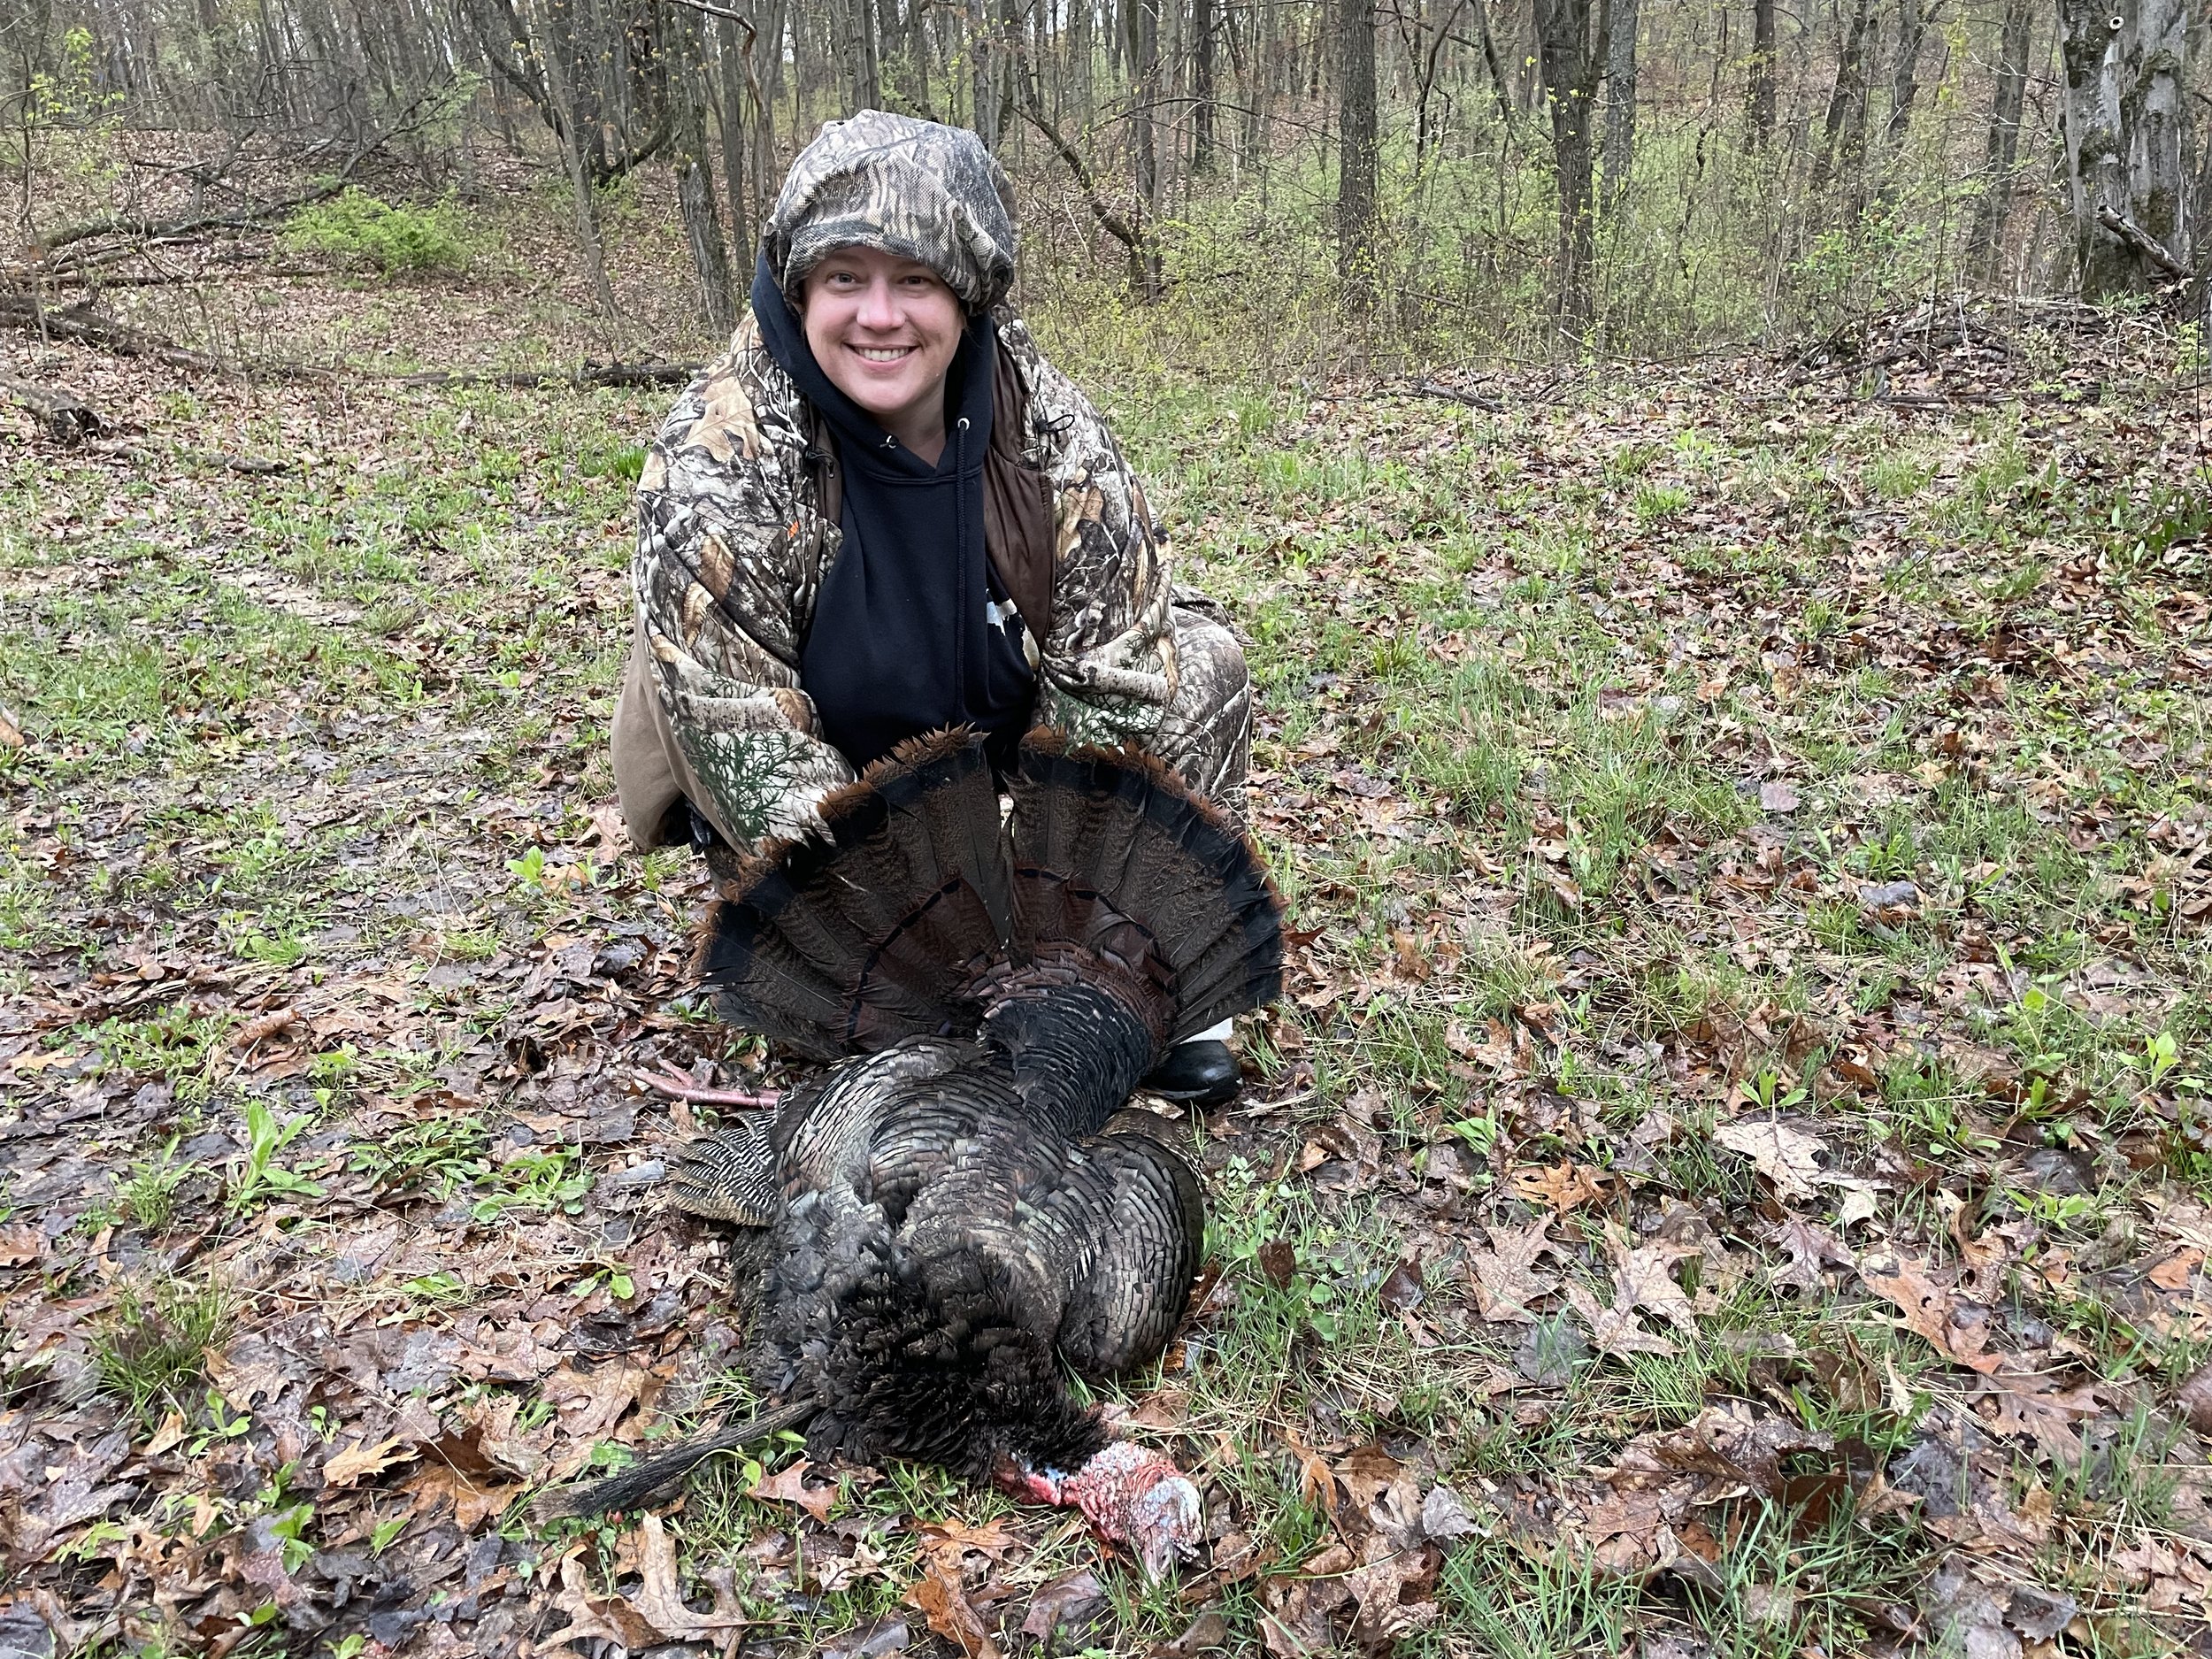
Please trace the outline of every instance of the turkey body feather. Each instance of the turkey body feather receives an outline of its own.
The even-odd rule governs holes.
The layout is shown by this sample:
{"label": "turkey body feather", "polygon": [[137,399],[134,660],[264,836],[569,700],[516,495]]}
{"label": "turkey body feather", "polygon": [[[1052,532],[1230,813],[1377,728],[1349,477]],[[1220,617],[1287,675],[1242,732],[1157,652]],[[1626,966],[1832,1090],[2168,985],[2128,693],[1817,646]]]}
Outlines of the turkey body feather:
{"label": "turkey body feather", "polygon": [[[1156,1358],[1180,1318],[1203,1248],[1203,1210],[1196,1177],[1148,1114],[1116,1115],[1171,1043],[1279,993],[1281,904],[1246,838],[1171,774],[1140,756],[1075,749],[1038,732],[1020,748],[1006,821],[979,739],[950,733],[910,743],[823,804],[824,834],[777,849],[744,872],[703,928],[698,966],[728,1018],[837,1065],[773,1110],[695,1142],[679,1168],[674,1196],[686,1208],[769,1230],[752,1370],[760,1391],[804,1411],[813,1455],[926,1460],[976,1477],[1056,1483],[1102,1454],[1107,1432],[1069,1390],[1065,1371],[1110,1377]],[[637,1501],[745,1431],[741,1425],[585,1489],[566,1508],[588,1511]]]}

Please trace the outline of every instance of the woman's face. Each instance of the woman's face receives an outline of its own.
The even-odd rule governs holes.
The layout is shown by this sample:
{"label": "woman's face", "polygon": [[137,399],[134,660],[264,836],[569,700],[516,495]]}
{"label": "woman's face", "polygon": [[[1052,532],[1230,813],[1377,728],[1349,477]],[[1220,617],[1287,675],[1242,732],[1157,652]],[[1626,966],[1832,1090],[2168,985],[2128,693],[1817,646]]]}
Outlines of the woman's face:
{"label": "woman's face", "polygon": [[856,246],[834,251],[819,262],[805,278],[803,326],[810,347],[828,380],[891,432],[918,424],[926,427],[941,420],[943,382],[964,329],[965,319],[956,295],[928,265],[874,249]]}

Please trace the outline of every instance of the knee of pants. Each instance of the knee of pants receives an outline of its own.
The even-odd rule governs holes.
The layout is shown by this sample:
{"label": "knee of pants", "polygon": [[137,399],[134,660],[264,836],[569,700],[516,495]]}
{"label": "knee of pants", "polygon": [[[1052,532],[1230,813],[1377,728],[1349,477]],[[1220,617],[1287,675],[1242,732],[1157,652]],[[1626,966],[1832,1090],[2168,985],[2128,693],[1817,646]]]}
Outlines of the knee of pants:
{"label": "knee of pants", "polygon": [[1202,725],[1225,712],[1242,707],[1249,695],[1249,673],[1241,647],[1228,628],[1194,612],[1178,608],[1173,614],[1179,685],[1169,718],[1178,724]]}

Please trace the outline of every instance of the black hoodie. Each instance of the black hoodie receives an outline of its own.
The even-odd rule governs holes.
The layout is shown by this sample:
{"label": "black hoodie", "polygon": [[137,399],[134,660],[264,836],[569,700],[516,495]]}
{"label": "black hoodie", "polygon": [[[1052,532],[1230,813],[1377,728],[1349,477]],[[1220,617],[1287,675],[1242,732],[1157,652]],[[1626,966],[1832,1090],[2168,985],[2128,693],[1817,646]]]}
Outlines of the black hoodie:
{"label": "black hoodie", "polygon": [[828,380],[764,255],[750,296],[766,349],[821,418],[823,439],[836,445],[841,476],[841,549],[822,580],[801,660],[801,685],[816,706],[827,740],[859,770],[912,735],[963,724],[987,733],[995,758],[1003,764],[1029,720],[1035,680],[1023,649],[1023,624],[990,565],[984,539],[983,469],[991,432],[995,330],[987,316],[972,318],[948,373],[946,448],[935,466],[926,465]]}

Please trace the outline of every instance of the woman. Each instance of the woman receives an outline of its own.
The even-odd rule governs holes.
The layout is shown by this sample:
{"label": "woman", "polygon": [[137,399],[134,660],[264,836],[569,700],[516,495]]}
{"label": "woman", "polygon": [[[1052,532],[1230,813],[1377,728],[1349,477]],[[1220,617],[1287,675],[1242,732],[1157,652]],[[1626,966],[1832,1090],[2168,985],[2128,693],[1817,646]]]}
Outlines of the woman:
{"label": "woman", "polygon": [[[967,131],[870,110],[826,127],[795,161],[764,231],[751,308],[726,355],[682,396],[649,450],[639,486],[638,635],[614,721],[614,764],[624,818],[636,844],[749,847],[815,826],[817,803],[905,738],[949,725],[975,726],[1003,752],[1033,724],[1149,751],[1239,818],[1248,758],[1251,697],[1243,656],[1225,626],[1176,603],[1142,494],[1102,419],[1003,306],[1017,255],[1010,189],[995,157]],[[1148,1085],[1170,1097],[1213,1103],[1234,1095],[1237,1069],[1219,1032],[1176,1049]]]}

